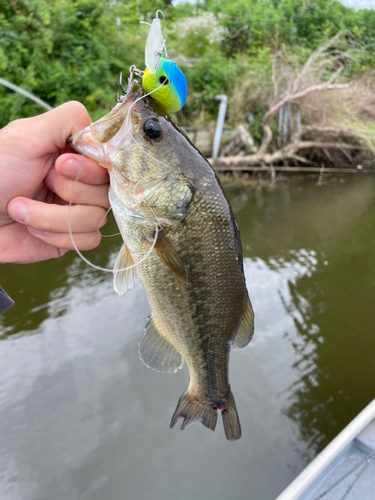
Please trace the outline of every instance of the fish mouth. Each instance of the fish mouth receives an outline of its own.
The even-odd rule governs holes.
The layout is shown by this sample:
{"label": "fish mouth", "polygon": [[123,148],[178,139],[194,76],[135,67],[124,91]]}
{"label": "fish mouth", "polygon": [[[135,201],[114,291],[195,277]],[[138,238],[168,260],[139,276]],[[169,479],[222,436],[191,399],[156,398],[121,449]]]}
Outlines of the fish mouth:
{"label": "fish mouth", "polygon": [[138,101],[142,102],[143,106],[147,105],[144,99],[141,100],[144,94],[143,90],[137,82],[133,80],[129,85],[125,94],[117,105],[106,115],[90,125],[74,134],[67,139],[67,144],[78,152],[98,160],[96,151],[100,149],[116,135],[129,115],[132,107],[134,109],[134,104]]}

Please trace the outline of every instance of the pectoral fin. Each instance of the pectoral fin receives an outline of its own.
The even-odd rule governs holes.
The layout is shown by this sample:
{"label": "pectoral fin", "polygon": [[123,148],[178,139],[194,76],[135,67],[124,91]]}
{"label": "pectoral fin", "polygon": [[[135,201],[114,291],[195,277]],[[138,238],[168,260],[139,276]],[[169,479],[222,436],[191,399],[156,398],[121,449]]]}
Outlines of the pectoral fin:
{"label": "pectoral fin", "polygon": [[[162,261],[166,268],[179,280],[183,283],[188,284],[188,278],[187,271],[181,259],[170,242],[168,240],[160,231],[157,236],[157,240],[154,246],[153,251],[157,253],[157,254]],[[152,245],[152,242],[149,242],[150,246]]]}
{"label": "pectoral fin", "polygon": [[115,262],[113,271],[114,275],[114,290],[120,295],[124,294],[128,289],[132,289],[137,280],[136,268],[130,266],[133,266],[133,261],[129,252],[125,244],[123,244],[117,257]]}
{"label": "pectoral fin", "polygon": [[245,303],[243,316],[240,328],[236,336],[232,342],[232,347],[238,348],[242,348],[246,346],[251,340],[254,332],[254,314],[250,300],[247,295]]}
{"label": "pectoral fin", "polygon": [[140,358],[144,364],[148,367],[161,372],[177,372],[183,365],[183,357],[171,343],[154,319],[151,315],[146,326],[142,339],[139,345],[139,352]]}

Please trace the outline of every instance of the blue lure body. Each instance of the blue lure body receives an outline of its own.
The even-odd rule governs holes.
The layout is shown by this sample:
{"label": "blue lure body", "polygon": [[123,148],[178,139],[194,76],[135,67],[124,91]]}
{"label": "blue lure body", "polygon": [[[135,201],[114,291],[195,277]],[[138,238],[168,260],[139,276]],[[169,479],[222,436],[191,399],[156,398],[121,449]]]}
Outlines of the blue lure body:
{"label": "blue lure body", "polygon": [[187,95],[187,82],[184,74],[174,62],[160,57],[160,60],[155,71],[150,70],[150,68],[146,67],[142,80],[142,87],[147,93],[151,93],[151,97],[161,104],[168,113],[179,111],[185,103]]}

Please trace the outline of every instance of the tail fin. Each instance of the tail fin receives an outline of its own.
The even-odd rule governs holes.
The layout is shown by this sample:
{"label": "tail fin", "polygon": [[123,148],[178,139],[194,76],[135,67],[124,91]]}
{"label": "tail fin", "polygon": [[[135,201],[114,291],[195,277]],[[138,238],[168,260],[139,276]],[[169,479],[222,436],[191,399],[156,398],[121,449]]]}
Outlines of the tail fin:
{"label": "tail fin", "polygon": [[215,405],[208,403],[202,403],[196,400],[192,399],[187,390],[180,398],[170,424],[170,428],[174,427],[179,417],[184,419],[181,426],[181,430],[196,422],[200,422],[208,428],[214,431],[217,423],[217,411],[221,409],[225,434],[228,440],[233,441],[241,437],[241,428],[234,399],[230,387],[228,393],[224,401]]}
{"label": "tail fin", "polygon": [[195,400],[191,399],[187,390],[180,398],[170,424],[170,428],[172,428],[180,417],[184,418],[181,426],[181,430],[196,422],[200,422],[208,428],[214,431],[216,426],[217,418],[217,412],[209,404],[202,404]]}
{"label": "tail fin", "polygon": [[233,441],[239,439],[241,436],[241,427],[233,395],[230,388],[225,402],[224,408],[222,411],[222,416],[225,434],[228,440]]}

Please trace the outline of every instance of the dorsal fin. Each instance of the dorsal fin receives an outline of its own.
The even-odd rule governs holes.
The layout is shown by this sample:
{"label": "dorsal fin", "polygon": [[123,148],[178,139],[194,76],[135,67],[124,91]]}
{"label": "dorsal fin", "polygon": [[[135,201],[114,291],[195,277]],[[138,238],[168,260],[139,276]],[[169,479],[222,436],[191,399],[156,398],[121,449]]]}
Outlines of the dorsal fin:
{"label": "dorsal fin", "polygon": [[148,367],[161,372],[177,372],[183,365],[183,357],[171,343],[157,323],[151,315],[149,321],[146,325],[143,337],[139,345],[139,356],[143,363]]}
{"label": "dorsal fin", "polygon": [[[162,261],[166,268],[179,280],[186,285],[188,282],[188,278],[187,271],[180,257],[175,250],[173,246],[163,234],[159,231],[157,238],[157,240],[152,251],[156,252],[159,257]],[[150,246],[153,243],[149,242]]]}
{"label": "dorsal fin", "polygon": [[251,341],[254,331],[254,314],[250,300],[247,294],[244,306],[244,311],[240,328],[236,336],[232,342],[232,347],[237,348],[242,348],[246,346]]}
{"label": "dorsal fin", "polygon": [[[137,275],[135,266],[128,269],[127,268],[133,265],[133,261],[127,247],[124,243],[120,250],[115,262],[113,271],[114,275],[114,290],[120,295],[124,294],[128,289],[132,289],[137,280]],[[121,269],[126,269],[126,270],[121,271]]]}

